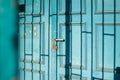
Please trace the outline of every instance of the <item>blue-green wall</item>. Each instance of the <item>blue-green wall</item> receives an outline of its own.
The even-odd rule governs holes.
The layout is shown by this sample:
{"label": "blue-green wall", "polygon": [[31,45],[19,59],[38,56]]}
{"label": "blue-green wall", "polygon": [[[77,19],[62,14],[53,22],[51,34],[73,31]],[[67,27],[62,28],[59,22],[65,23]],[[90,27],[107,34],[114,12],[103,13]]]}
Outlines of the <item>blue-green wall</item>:
{"label": "blue-green wall", "polygon": [[12,80],[13,77],[16,76],[17,64],[16,65],[17,59],[17,43],[16,45],[17,39],[17,23],[16,25],[17,19],[17,14],[16,16],[17,10],[16,12],[17,8],[17,5],[14,0],[0,0],[0,80]]}

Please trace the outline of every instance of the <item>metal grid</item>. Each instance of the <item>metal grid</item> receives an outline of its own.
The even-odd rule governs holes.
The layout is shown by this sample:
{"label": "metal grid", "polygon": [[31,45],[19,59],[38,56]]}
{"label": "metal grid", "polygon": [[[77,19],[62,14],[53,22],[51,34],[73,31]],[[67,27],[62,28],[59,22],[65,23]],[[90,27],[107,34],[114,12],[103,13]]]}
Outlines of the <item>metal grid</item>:
{"label": "metal grid", "polygon": [[[34,5],[35,7],[34,2],[36,0],[32,0],[32,12],[26,12],[27,0],[24,0],[24,4],[20,4],[19,7],[19,20],[22,18],[24,18],[24,21],[22,22],[19,21],[19,24],[23,24],[24,26],[24,47],[23,45],[24,49],[24,59],[19,61],[24,63],[24,68],[20,68],[20,71],[24,71],[24,78],[19,78],[22,80],[26,80],[26,77],[31,77],[31,80],[33,80],[34,75],[32,74],[37,73],[39,73],[39,80],[43,79],[42,78],[42,74],[40,73],[44,72],[41,67],[42,62],[41,61],[43,56],[48,58],[48,66],[47,64],[48,68],[48,72],[47,75],[48,73],[48,78],[45,79],[49,80],[49,61],[50,63],[49,58],[49,54],[48,55],[46,54],[41,53],[42,49],[41,46],[42,40],[41,42],[42,38],[41,34],[42,35],[41,33],[43,32],[41,31],[42,29],[41,30],[42,24],[42,15],[45,13],[42,13],[42,8],[43,6],[42,1],[43,1],[45,0],[40,0],[40,5],[39,3],[40,7],[40,12],[34,12]],[[34,41],[33,43],[34,35],[34,24],[39,24],[39,28],[40,26],[39,31],[40,31],[39,34],[39,58],[41,59],[37,60],[39,61],[33,60],[33,50],[34,46],[33,47]],[[27,26],[25,25],[29,24],[33,26],[32,27],[31,33],[32,31],[31,40],[31,54],[26,54],[26,28]],[[33,65],[34,67],[34,63],[39,64],[39,70],[34,70]],[[31,16],[32,18],[31,22],[27,22],[27,20],[26,16]],[[26,68],[26,63],[31,63],[31,69]],[[39,17],[40,21],[38,22],[34,22],[34,18],[36,17]],[[50,28],[48,27],[48,32],[49,30],[48,34],[48,38],[49,40],[50,38]],[[31,76],[27,76],[26,74],[27,70],[29,72],[31,72]],[[31,60],[27,60],[26,57],[27,56],[28,56],[32,57],[32,58]],[[49,1],[49,9],[48,9],[49,11],[48,14],[49,12],[48,17],[50,14],[50,0]],[[48,39],[48,52],[49,52],[49,47],[50,43]],[[49,19],[51,18],[48,18],[48,24],[49,24],[48,26],[50,26],[50,21]],[[21,27],[20,25],[19,27]]]}
{"label": "metal grid", "polygon": [[[114,80],[115,80],[116,64],[116,0],[114,0],[114,34],[106,34],[104,31],[104,21],[105,23],[104,18],[105,14],[104,13],[104,0],[102,0],[102,68],[103,66],[102,71],[102,78],[97,78],[93,77],[93,0],[91,0],[91,15],[90,13],[91,17],[91,32],[83,31],[82,30],[82,15],[83,17],[82,10],[82,0],[80,0],[80,10],[81,8],[80,17],[80,18],[81,36],[80,34],[81,38],[81,51],[80,56],[81,58],[80,63],[81,61],[80,65],[82,65],[82,54],[83,56],[82,51],[82,35],[83,33],[90,34],[91,34],[91,80],[97,79],[100,80],[104,80],[104,55],[105,57],[104,52],[104,39],[105,35],[110,36],[114,36],[114,64],[113,69],[114,67],[113,75],[114,73]],[[72,11],[72,0],[67,0],[65,1],[66,7],[65,17],[66,21],[65,26],[69,26],[67,27],[66,28],[66,46],[67,44],[66,49],[66,59],[65,61],[67,66],[72,66],[69,64],[72,64],[72,54],[73,56],[71,49],[72,51],[72,43],[71,45],[72,41],[71,42],[72,38],[72,35],[71,37],[72,31],[72,23],[71,25],[72,21],[72,13],[71,15]],[[31,42],[32,46],[32,53],[33,53],[33,25],[34,22],[33,21],[34,16],[40,16],[40,23],[41,21],[41,13],[35,13],[33,12],[34,10],[33,11],[34,7],[34,4],[32,4],[32,9],[32,13],[24,13],[23,15],[25,19],[24,20],[24,32],[26,32],[26,15],[32,15],[32,23],[29,24],[32,24],[32,44]],[[72,67],[65,67],[65,80],[72,80],[71,76],[74,75],[80,76],[80,80],[82,80],[82,68],[80,68],[80,72],[81,73],[77,74],[72,73]],[[57,8],[56,11],[57,14],[54,14],[50,15],[50,0],[49,1],[49,15],[48,13],[49,18],[48,23],[50,27],[50,17],[55,16],[56,16],[56,25],[58,25],[58,0],[55,2],[57,3],[56,8]],[[23,59],[24,65],[24,80],[25,80],[25,75],[26,77],[25,72],[26,74],[25,70],[26,64],[25,66],[26,61],[25,57],[26,55],[28,56],[32,56],[32,61],[28,61],[32,63],[32,71],[31,69],[32,76],[32,80],[33,80],[33,61],[34,63],[33,58],[33,54],[29,54],[24,54],[24,60]],[[57,73],[58,67],[58,63],[56,62],[56,76],[57,76],[58,72]],[[49,66],[51,66],[48,63],[48,75],[48,80],[49,80]],[[26,40],[26,38],[24,35],[24,46],[26,46],[25,44]],[[57,34],[58,29],[56,26],[56,37],[58,37]],[[40,66],[40,71],[36,71],[38,72],[41,72],[41,64]],[[58,56],[56,56],[56,60],[57,61],[58,60]],[[48,62],[49,63],[49,55],[48,53]],[[41,5],[40,7],[40,12],[41,12],[42,8],[41,10]],[[49,43],[48,46],[49,47],[50,46],[50,42],[47,43]],[[40,53],[40,60],[42,55]],[[34,3],[34,0],[32,0],[32,3]],[[48,52],[51,52],[49,51],[50,49],[48,48]],[[40,73],[40,78],[38,79],[41,79],[41,75]],[[25,47],[24,48],[24,53],[25,53]],[[24,3],[26,4],[26,0],[25,1]],[[50,34],[50,31],[47,33]],[[69,32],[71,29],[71,33]],[[49,38],[50,40],[50,36],[49,34]],[[57,51],[56,49],[56,53],[57,55]],[[57,80],[57,77],[56,77],[56,80]],[[40,29],[41,32],[41,27]],[[41,35],[40,38],[41,40]],[[41,52],[41,47],[40,49]],[[41,24],[39,25],[41,26]],[[42,46],[38,46],[40,47]]]}

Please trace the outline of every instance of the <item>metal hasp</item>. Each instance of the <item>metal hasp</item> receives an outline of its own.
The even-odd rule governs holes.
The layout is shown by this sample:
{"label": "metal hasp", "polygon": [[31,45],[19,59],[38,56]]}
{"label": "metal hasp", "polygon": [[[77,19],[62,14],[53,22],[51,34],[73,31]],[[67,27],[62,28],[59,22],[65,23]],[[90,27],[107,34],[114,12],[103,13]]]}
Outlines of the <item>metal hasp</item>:
{"label": "metal hasp", "polygon": [[55,41],[58,42],[64,42],[66,40],[62,39],[56,39],[52,40],[52,48],[56,50],[59,48],[55,45]]}

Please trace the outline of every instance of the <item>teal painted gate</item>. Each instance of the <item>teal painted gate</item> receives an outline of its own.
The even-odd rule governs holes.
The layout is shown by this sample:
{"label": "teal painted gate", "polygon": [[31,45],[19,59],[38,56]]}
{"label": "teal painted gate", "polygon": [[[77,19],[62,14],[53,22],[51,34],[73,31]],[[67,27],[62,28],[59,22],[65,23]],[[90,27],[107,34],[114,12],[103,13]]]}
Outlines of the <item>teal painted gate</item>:
{"label": "teal painted gate", "polygon": [[119,45],[120,39],[120,4],[119,6],[120,1],[118,0],[21,0],[19,1],[20,9],[19,18],[20,46],[20,80],[119,80],[120,72],[120,49]]}

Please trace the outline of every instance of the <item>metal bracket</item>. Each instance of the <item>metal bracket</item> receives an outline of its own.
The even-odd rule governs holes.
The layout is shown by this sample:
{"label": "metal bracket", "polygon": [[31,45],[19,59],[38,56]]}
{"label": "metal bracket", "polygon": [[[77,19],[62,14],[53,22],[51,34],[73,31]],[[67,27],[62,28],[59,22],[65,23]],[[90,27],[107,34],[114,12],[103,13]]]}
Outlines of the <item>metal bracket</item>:
{"label": "metal bracket", "polygon": [[56,39],[52,40],[52,48],[56,50],[59,48],[55,45],[55,41],[58,42],[64,42],[66,40],[62,39]]}

